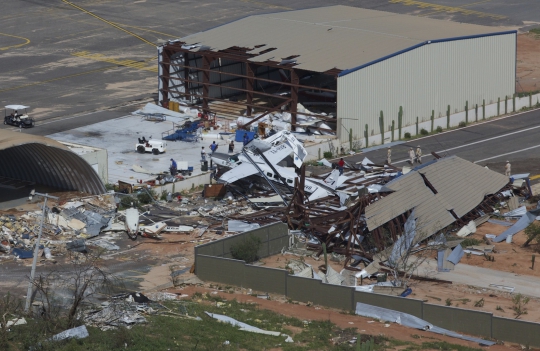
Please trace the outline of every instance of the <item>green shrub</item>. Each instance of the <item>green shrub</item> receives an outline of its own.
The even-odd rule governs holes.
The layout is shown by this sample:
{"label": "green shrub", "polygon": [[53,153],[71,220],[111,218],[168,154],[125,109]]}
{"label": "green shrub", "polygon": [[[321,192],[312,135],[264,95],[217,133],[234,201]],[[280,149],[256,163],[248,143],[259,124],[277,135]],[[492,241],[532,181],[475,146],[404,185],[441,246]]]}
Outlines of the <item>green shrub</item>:
{"label": "green shrub", "polygon": [[465,121],[463,121],[459,122],[459,125],[457,126],[461,127],[459,128],[466,127],[466,125],[467,125]]}
{"label": "green shrub", "polygon": [[404,138],[406,139],[410,139],[411,138],[411,134],[409,132],[405,132],[407,133],[404,133]]}
{"label": "green shrub", "polygon": [[461,246],[464,248],[471,246],[479,245],[483,242],[479,240],[474,238],[467,238],[461,242]]}
{"label": "green shrub", "polygon": [[439,126],[436,128],[436,132],[438,133],[441,133],[443,130],[441,126]]}
{"label": "green shrub", "polygon": [[133,207],[138,207],[139,204],[138,199],[132,196],[121,196],[120,201],[120,210]]}
{"label": "green shrub", "polygon": [[249,263],[255,262],[258,258],[258,252],[260,248],[261,244],[261,239],[252,234],[250,234],[241,241],[231,246],[230,251],[234,259],[246,261],[244,262]]}
{"label": "green shrub", "polygon": [[152,189],[147,189],[147,191],[144,190],[140,193],[137,196],[138,201],[142,204],[148,204],[152,203],[156,196],[156,194],[154,190]]}
{"label": "green shrub", "polygon": [[332,158],[333,155],[332,152],[328,151],[326,151],[323,153],[323,157],[326,158]]}
{"label": "green shrub", "polygon": [[428,135],[429,133],[426,129],[422,128],[420,131],[420,134],[423,135]]}

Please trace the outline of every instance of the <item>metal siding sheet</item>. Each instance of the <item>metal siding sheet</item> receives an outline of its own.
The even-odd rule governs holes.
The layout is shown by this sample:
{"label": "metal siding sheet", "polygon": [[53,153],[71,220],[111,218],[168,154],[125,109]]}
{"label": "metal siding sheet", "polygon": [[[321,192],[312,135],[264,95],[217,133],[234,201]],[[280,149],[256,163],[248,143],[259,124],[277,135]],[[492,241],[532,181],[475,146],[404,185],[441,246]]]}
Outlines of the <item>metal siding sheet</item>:
{"label": "metal siding sheet", "polygon": [[355,307],[357,302],[368,304],[375,306],[386,308],[401,312],[410,314],[419,318],[422,318],[422,309],[423,303],[421,300],[417,300],[406,298],[392,296],[365,292],[355,291],[354,294],[354,305]]}
{"label": "metal siding sheet", "polygon": [[[403,126],[415,125],[417,115],[420,122],[430,121],[431,111],[435,110],[435,118],[446,116],[447,105],[450,105],[452,114],[456,109],[463,112],[467,99],[470,106],[482,105],[482,99],[486,99],[486,104],[514,93],[515,85],[515,56],[516,34],[511,34],[429,44],[372,65],[338,78],[338,93],[337,100],[339,116],[345,129],[353,128],[353,138],[364,141],[363,133],[366,123],[369,127],[370,143],[380,143],[380,136],[371,137],[371,133],[380,134],[379,123],[380,110],[384,113],[385,131],[390,126],[393,120],[397,122],[399,107],[403,106]],[[348,141],[348,136],[342,132],[341,139],[342,143]]]}
{"label": "metal siding sheet", "polygon": [[477,335],[489,338],[491,338],[492,314],[479,311],[466,310],[452,307],[441,306],[424,303],[423,306],[423,319],[439,327],[448,329],[454,331],[463,332],[472,335]]}

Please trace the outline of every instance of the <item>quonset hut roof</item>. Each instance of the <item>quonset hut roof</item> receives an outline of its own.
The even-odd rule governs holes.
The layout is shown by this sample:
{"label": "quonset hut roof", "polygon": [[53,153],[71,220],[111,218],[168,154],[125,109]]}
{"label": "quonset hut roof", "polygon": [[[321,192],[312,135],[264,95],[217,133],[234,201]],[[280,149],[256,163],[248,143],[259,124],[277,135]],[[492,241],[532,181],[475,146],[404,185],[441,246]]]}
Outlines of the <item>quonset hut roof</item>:
{"label": "quonset hut roof", "polygon": [[440,41],[465,39],[484,36],[515,33],[515,31],[501,32],[489,27],[426,18],[339,5],[334,6],[250,16],[206,31],[197,33],[180,39],[184,47],[193,52],[201,50],[219,51],[231,48],[248,48],[247,54],[256,55],[249,59],[253,62],[263,62],[267,61],[280,62],[285,59],[296,60],[295,68],[318,72],[325,72],[331,69],[352,70],[422,45]]}
{"label": "quonset hut roof", "polygon": [[60,143],[48,138],[4,130],[0,130],[0,176],[22,180],[30,181],[60,189],[80,191],[92,194],[103,194],[106,190],[101,180],[90,164]]}

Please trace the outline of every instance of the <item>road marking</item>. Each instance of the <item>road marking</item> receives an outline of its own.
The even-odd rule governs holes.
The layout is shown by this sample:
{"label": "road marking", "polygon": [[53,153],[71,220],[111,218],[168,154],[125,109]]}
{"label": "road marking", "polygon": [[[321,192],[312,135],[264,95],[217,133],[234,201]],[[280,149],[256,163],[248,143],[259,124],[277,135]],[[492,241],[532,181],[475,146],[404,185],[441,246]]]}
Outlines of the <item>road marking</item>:
{"label": "road marking", "polygon": [[[517,131],[504,134],[494,137],[489,138],[466,144],[461,145],[459,146],[446,149],[445,150],[435,151],[438,154],[445,152],[451,151],[465,147],[482,143],[489,141],[494,140],[508,136],[513,135],[524,132],[540,128],[540,125],[537,126],[528,128]],[[398,161],[392,164],[394,164],[409,161],[409,159],[405,159],[405,160]],[[429,155],[425,155],[421,157],[426,157]],[[475,162],[480,162],[485,160],[479,160],[481,161],[477,161]],[[527,150],[528,149],[524,149],[520,151]]]}
{"label": "road marking", "polygon": [[157,73],[158,69],[157,65],[148,66],[147,62],[155,58],[155,56],[142,62],[131,60],[121,60],[113,58],[109,58],[100,53],[92,54],[86,50],[81,52],[77,52],[70,54],[74,56],[90,59],[97,61],[110,63],[116,65],[124,66],[137,69],[139,70],[143,70],[152,72]]}
{"label": "road marking", "polygon": [[18,44],[4,47],[0,47],[0,50],[7,50],[11,48],[15,48],[20,47],[26,45],[30,43],[30,40],[26,38],[18,36],[2,33],[0,33],[0,35],[5,36],[11,37],[24,40],[25,42],[21,44]]}
{"label": "road marking", "polygon": [[136,26],[123,24],[115,22],[111,22],[113,23],[120,26],[124,27],[135,28],[140,30],[163,35],[175,38],[181,37],[181,35],[174,35],[157,31],[149,29],[142,27],[138,27]]}
{"label": "road marking", "polygon": [[65,3],[91,16],[112,26],[142,41],[154,47],[158,46],[157,45],[141,37],[134,33],[115,24],[99,16],[98,16],[91,12],[68,1],[66,0],[61,0]]}
{"label": "road marking", "polygon": [[535,175],[528,178],[531,180],[535,180],[540,178],[540,175]]}
{"label": "road marking", "polygon": [[389,0],[390,3],[399,3],[408,6],[416,6],[422,9],[432,9],[438,12],[459,13],[465,15],[474,15],[480,17],[487,17],[499,20],[508,18],[506,16],[500,15],[471,10],[459,7],[454,7],[435,4],[413,0]]}
{"label": "road marking", "polygon": [[476,161],[473,162],[476,163],[477,163],[493,159],[521,152],[533,149],[538,148],[540,147],[540,145],[535,145],[537,146],[534,146],[526,148],[519,150],[514,151],[507,153],[502,154],[491,157]]}
{"label": "road marking", "polygon": [[[489,2],[492,0],[484,0],[473,3],[467,4],[460,6],[460,8],[469,7],[475,5],[481,4],[482,3]],[[437,10],[436,11],[430,12],[426,14],[422,14],[418,16],[420,17],[425,17],[430,15],[433,14],[441,12],[442,11]]]}

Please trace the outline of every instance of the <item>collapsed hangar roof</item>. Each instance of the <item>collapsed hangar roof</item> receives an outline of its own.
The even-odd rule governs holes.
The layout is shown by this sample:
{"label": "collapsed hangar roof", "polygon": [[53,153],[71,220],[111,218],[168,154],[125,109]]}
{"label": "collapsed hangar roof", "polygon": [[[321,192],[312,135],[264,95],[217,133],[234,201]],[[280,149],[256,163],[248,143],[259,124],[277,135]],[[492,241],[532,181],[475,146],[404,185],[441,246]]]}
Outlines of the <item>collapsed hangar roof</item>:
{"label": "collapsed hangar roof", "polygon": [[106,190],[99,177],[90,164],[73,152],[67,147],[56,141],[49,138],[4,130],[0,130],[0,176],[33,182],[64,190],[81,191],[92,194],[103,194]]}
{"label": "collapsed hangar roof", "polygon": [[196,52],[203,47],[208,47],[214,52],[235,47],[250,49],[247,53],[257,55],[249,59],[254,62],[274,61],[278,63],[293,56],[296,61],[295,68],[318,72],[325,72],[334,68],[345,70],[361,66],[406,49],[431,41],[445,39],[455,39],[472,36],[481,36],[505,33],[490,27],[446,21],[340,5],[334,6],[250,16],[206,31],[179,39],[189,51]]}
{"label": "collapsed hangar roof", "polygon": [[451,156],[433,161],[428,164],[419,167],[407,174],[397,178],[385,185],[393,192],[381,199],[367,206],[365,212],[368,229],[373,230],[400,215],[415,208],[415,215],[418,219],[418,231],[422,236],[427,237],[453,223],[457,219],[453,216],[452,211],[460,218],[475,208],[483,201],[485,196],[497,193],[509,183],[509,178],[501,174],[455,156]]}

